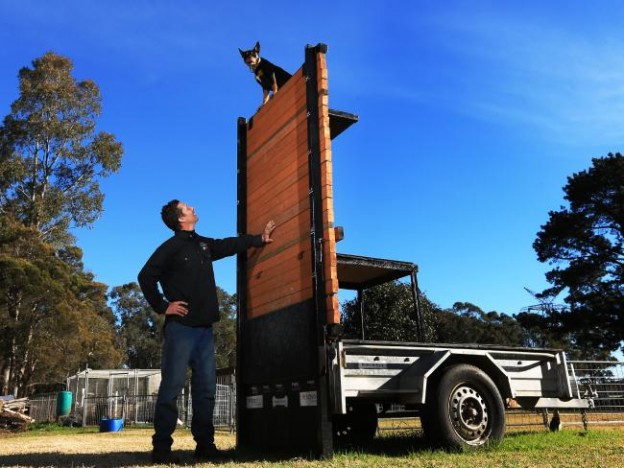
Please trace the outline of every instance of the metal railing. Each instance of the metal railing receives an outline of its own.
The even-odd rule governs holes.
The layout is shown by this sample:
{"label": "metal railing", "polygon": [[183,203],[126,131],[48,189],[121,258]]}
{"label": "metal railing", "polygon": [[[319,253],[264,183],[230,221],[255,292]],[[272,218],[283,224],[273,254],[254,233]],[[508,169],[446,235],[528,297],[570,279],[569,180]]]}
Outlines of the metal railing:
{"label": "metal railing", "polygon": [[586,392],[592,399],[594,407],[586,411],[587,419],[582,422],[586,424],[624,424],[624,361],[570,361],[569,366],[569,375],[574,376],[574,381],[579,391],[579,396]]}
{"label": "metal railing", "polygon": [[[125,425],[153,424],[154,412],[157,395],[132,395],[93,397],[86,397],[80,401],[73,401],[71,413],[64,417],[58,418],[56,413],[58,393],[34,396],[29,402],[29,415],[39,422],[52,422],[60,420],[68,425],[75,425],[88,426],[99,425],[102,419],[123,419]],[[234,431],[235,427],[235,410],[236,404],[235,389],[233,385],[217,384],[217,391],[215,397],[214,424],[216,428]],[[183,394],[177,398],[179,424],[189,428],[192,416],[192,398]]]}

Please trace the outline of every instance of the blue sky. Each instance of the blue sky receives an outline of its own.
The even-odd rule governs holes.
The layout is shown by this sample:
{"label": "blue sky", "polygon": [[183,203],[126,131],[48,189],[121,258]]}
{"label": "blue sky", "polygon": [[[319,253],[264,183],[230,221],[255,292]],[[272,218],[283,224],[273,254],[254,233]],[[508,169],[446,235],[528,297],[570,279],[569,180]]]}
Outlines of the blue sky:
{"label": "blue sky", "polygon": [[[562,189],[569,175],[589,167],[593,158],[622,150],[624,138],[624,37],[621,33],[622,1],[392,1],[274,2],[240,1],[28,1],[0,0],[0,117],[9,113],[11,104],[18,96],[17,71],[50,49],[73,60],[76,79],[93,79],[101,88],[104,109],[98,127],[115,135],[125,148],[122,170],[102,183],[106,197],[103,216],[89,229],[75,230],[86,268],[111,287],[133,281],[149,254],[171,234],[159,219],[160,206],[175,197],[194,206],[200,217],[198,232],[217,238],[236,233],[236,118],[252,116],[261,101],[261,91],[244,65],[237,50],[261,42],[263,55],[293,73],[303,64],[305,44],[328,44],[329,107],[359,115],[360,121],[333,141],[335,223],[345,227],[345,238],[339,245],[339,252],[409,261],[420,265],[420,286],[430,299],[445,308],[457,301],[470,301],[485,310],[514,314],[535,301],[523,288],[539,291],[547,286],[543,275],[550,267],[539,263],[531,246],[541,225],[564,203]],[[235,259],[225,259],[216,265],[217,283],[231,294],[235,292]]]}

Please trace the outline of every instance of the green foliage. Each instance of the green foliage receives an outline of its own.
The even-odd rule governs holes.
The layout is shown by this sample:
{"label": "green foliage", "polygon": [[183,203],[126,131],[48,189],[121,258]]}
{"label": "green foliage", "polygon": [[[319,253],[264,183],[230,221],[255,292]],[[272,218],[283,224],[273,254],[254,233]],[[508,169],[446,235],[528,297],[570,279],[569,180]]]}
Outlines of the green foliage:
{"label": "green foliage", "polygon": [[[117,331],[127,358],[124,364],[130,368],[145,368],[149,369],[160,368],[163,336],[164,315],[156,314],[145,300],[137,283],[133,282],[113,288],[109,296],[118,319]],[[236,298],[220,288],[216,288],[220,306],[221,320],[213,325],[217,368],[235,367],[236,361]]]}
{"label": "green foliage", "polygon": [[11,113],[6,117],[0,130],[0,174],[2,178],[0,197],[0,212],[10,212],[27,226],[34,226],[45,239],[66,244],[72,239],[67,230],[70,226],[86,226],[93,223],[102,212],[103,195],[100,190],[98,179],[118,171],[121,163],[122,147],[111,134],[96,131],[96,120],[101,112],[101,97],[97,85],[91,80],[77,82],[71,74],[73,66],[71,60],[50,51],[32,62],[33,68],[23,67],[19,73],[20,96],[11,106]]}
{"label": "green foliage", "polygon": [[[400,341],[405,342],[418,340],[418,329],[415,315],[414,302],[410,285],[399,281],[392,281],[363,291],[364,331],[364,339],[376,340]],[[341,320],[346,338],[362,338],[362,316],[357,298],[342,303]],[[421,323],[424,341],[434,341],[436,332],[436,323],[435,316],[438,309],[426,296],[420,293],[419,305],[420,307]]]}
{"label": "green foliage", "polygon": [[236,299],[236,295],[230,295],[222,289],[217,286],[217,294],[219,302],[220,312],[220,320],[213,325],[213,329],[215,342],[216,364],[218,369],[228,368],[232,368],[236,366],[236,336],[237,332],[236,325],[237,316]]}
{"label": "green foliage", "polygon": [[162,330],[165,317],[154,312],[144,298],[138,285],[134,282],[113,288],[110,297],[119,321],[118,332],[125,350],[127,358],[125,364],[130,368],[139,368],[149,369],[160,368],[161,349],[163,337]]}
{"label": "green foliage", "polygon": [[491,344],[513,346],[520,346],[524,344],[524,331],[518,322],[511,316],[493,311],[486,313],[474,304],[463,302],[456,302],[450,310],[442,310],[436,315],[437,329],[437,334],[436,338],[438,342],[457,343]]}
{"label": "green foliage", "polygon": [[103,195],[99,187],[99,179],[117,171],[121,164],[122,147],[111,134],[96,131],[96,120],[101,111],[101,99],[98,87],[90,80],[78,82],[72,77],[72,61],[49,51],[19,72],[19,96],[0,127],[0,329],[0,369],[3,391],[24,395],[33,384],[63,382],[67,374],[74,372],[88,361],[94,367],[115,367],[123,360],[114,330],[114,317],[106,302],[106,285],[94,281],[93,275],[84,271],[81,250],[72,244],[73,238],[68,229],[75,226],[88,226],[98,218],[102,210]]}
{"label": "green foliage", "polygon": [[[405,341],[417,341],[417,325],[414,315],[414,306],[411,291],[409,285],[396,281],[392,281],[363,291],[364,338],[370,340]],[[362,316],[357,298],[342,303],[341,320],[345,335],[349,338],[362,338]]]}
{"label": "green foliage", "polygon": [[[89,426],[81,427],[83,426],[68,427],[58,423],[49,423],[51,422],[40,423],[36,422],[28,425],[28,432],[24,435],[29,436],[38,436],[43,434],[52,436],[57,435],[67,437],[76,434],[80,434],[99,433],[99,426]],[[124,428],[125,431],[128,428]]]}
{"label": "green foliage", "polygon": [[[513,317],[495,312],[484,312],[474,304],[457,302],[451,310],[443,310],[429,300],[425,295],[421,294],[420,305],[426,342],[451,343],[470,343],[495,344],[519,346],[523,344],[524,331],[520,325]],[[413,301],[409,285],[394,281],[371,288],[364,292],[364,338],[372,340],[382,340],[408,342],[417,341],[416,324],[412,315]],[[361,317],[358,301],[354,299],[343,304],[342,311],[342,322],[347,338],[361,338]]]}
{"label": "green foliage", "polygon": [[572,175],[563,189],[569,206],[550,212],[548,222],[542,226],[533,245],[539,260],[556,266],[545,275],[552,287],[542,293],[543,297],[553,297],[560,293],[566,294],[564,299],[568,307],[555,313],[554,321],[559,324],[558,333],[570,335],[573,346],[592,352],[608,352],[617,349],[624,338],[624,157],[619,153],[600,158],[594,158],[589,169]]}
{"label": "green foliage", "polygon": [[[105,303],[105,286],[94,282],[89,275],[75,269],[58,256],[50,245],[41,240],[36,230],[25,226],[8,216],[0,216],[0,363],[5,371],[3,387],[13,393],[25,394],[32,383],[48,382],[63,382],[67,374],[74,371],[83,364],[91,352],[93,359],[109,365],[118,363],[120,359],[110,321],[110,312]],[[78,248],[74,253],[80,265],[81,253]]]}

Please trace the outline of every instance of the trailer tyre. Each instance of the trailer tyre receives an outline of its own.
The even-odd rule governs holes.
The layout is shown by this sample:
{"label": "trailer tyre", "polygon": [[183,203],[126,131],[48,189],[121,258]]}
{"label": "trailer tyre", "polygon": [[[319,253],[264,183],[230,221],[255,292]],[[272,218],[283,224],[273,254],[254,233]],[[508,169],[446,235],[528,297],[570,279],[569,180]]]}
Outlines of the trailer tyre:
{"label": "trailer tyre", "polygon": [[498,442],[503,438],[505,430],[505,412],[504,403],[496,386],[490,377],[484,372],[474,366],[466,364],[460,364],[449,368],[442,376],[436,387],[432,389],[431,398],[427,405],[424,428],[429,439],[436,440],[446,447],[455,450]]}

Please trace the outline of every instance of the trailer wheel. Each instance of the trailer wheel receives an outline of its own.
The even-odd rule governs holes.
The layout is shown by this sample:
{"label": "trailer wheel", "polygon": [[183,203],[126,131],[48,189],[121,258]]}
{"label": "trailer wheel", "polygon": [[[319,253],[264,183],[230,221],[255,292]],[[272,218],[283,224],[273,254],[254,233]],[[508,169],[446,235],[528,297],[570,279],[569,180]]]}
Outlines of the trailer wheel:
{"label": "trailer wheel", "polygon": [[337,445],[364,444],[372,440],[376,433],[378,421],[376,406],[372,403],[361,403],[353,404],[349,403],[347,406],[347,414],[343,415],[335,415],[333,419],[333,428],[334,440]]}
{"label": "trailer wheel", "polygon": [[449,368],[443,375],[438,384],[430,394],[432,398],[428,401],[423,426],[429,439],[437,440],[444,446],[450,449],[458,449],[481,446],[487,443],[497,443],[503,438],[505,430],[505,410],[503,401],[495,384],[487,374],[473,365],[461,364]]}

